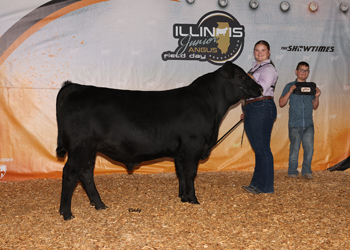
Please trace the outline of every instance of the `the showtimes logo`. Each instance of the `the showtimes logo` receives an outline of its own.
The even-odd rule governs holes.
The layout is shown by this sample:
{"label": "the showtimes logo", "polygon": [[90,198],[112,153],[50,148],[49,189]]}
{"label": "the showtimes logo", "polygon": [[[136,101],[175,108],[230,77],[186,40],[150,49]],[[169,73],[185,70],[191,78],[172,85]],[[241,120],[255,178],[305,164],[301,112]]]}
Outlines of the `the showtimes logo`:
{"label": "the showtimes logo", "polygon": [[281,47],[281,50],[284,50],[292,52],[334,52],[334,46],[301,46],[291,45],[287,47]]}

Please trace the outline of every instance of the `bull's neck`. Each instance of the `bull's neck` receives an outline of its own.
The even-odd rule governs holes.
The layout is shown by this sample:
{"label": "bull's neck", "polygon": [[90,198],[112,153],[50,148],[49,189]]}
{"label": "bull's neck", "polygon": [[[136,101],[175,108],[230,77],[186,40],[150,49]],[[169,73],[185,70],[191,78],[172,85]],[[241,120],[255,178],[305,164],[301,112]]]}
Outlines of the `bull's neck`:
{"label": "bull's neck", "polygon": [[201,99],[208,105],[214,116],[220,119],[224,116],[229,107],[231,106],[225,94],[225,89],[219,84],[215,84],[215,78],[214,73],[210,73],[201,77],[196,80],[192,84],[196,91],[197,95],[201,96]]}

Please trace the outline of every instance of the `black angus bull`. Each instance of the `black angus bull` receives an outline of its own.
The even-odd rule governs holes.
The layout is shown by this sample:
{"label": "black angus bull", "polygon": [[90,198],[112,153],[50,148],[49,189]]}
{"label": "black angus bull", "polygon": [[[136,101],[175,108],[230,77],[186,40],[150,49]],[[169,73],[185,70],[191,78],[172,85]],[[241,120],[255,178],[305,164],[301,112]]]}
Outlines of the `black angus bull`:
{"label": "black angus bull", "polygon": [[99,152],[116,161],[124,163],[129,172],[141,162],[164,157],[174,158],[176,171],[179,181],[179,196],[182,202],[198,204],[195,194],[194,179],[196,175],[199,161],[207,158],[216,142],[221,121],[230,106],[238,102],[243,98],[257,97],[261,95],[262,88],[253,80],[237,65],[228,62],[214,72],[203,75],[188,86],[170,90],[160,91],[138,91],[122,90],[80,85],[67,81],[58,93],[56,107],[58,130],[58,146],[56,150],[58,157],[64,157],[68,151],[68,159],[63,170],[60,212],[66,221],[75,217],[71,214],[71,200],[76,184],[80,180],[93,206],[98,210],[107,208],[101,199],[95,185],[93,175],[96,153]]}

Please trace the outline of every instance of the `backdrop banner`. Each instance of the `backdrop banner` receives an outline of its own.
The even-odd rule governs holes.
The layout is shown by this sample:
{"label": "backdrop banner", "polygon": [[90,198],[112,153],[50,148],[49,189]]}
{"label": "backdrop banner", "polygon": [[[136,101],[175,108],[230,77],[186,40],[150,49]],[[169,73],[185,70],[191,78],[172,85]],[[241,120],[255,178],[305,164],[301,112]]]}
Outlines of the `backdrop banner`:
{"label": "backdrop banner", "polygon": [[[55,102],[57,94],[63,82],[67,80],[83,84],[104,87],[134,90],[166,90],[188,85],[199,76],[216,70],[227,61],[231,61],[248,71],[254,61],[253,46],[259,40],[267,40],[271,46],[271,58],[279,74],[275,92],[275,100],[278,114],[272,132],[271,144],[276,169],[287,169],[289,150],[288,125],[288,105],[282,109],[277,104],[285,84],[296,80],[295,69],[298,62],[305,61],[311,65],[308,81],[315,82],[322,92],[319,107],[314,113],[315,133],[314,155],[312,165],[312,170],[325,170],[350,156],[350,11],[342,11],[340,7],[342,3],[350,5],[350,0],[318,0],[316,5],[310,6],[311,1],[297,0],[289,1],[289,10],[282,10],[280,0],[258,0],[258,6],[255,10],[249,6],[249,1],[228,1],[227,7],[221,7],[217,0],[188,2],[184,0],[152,0],[144,1],[112,0],[1,0],[0,19],[0,181],[14,181],[37,178],[61,178],[64,162],[56,158],[57,131]],[[241,145],[243,127],[242,123],[212,151],[208,159],[200,162],[199,171],[253,171],[255,162],[254,154],[245,134]],[[175,172],[173,159],[165,158],[143,163],[135,169],[135,173]],[[112,161],[103,155],[97,154],[95,174],[126,173],[126,168],[120,163]],[[220,126],[219,137],[225,134],[240,118],[242,110],[240,103],[230,109]],[[301,148],[299,158],[301,164],[303,153]]]}

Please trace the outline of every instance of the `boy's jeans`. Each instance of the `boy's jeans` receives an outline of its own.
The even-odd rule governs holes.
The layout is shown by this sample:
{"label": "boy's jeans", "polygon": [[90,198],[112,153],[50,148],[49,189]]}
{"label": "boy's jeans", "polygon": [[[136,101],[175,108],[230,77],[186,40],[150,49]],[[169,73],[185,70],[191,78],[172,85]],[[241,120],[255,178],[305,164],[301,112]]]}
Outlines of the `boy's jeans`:
{"label": "boy's jeans", "polygon": [[289,127],[290,151],[289,158],[289,162],[288,175],[294,175],[294,174],[298,175],[298,159],[300,146],[301,142],[304,152],[302,168],[302,175],[308,174],[312,174],[311,168],[311,164],[314,150],[314,126],[312,125],[306,128],[302,127]]}

